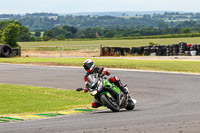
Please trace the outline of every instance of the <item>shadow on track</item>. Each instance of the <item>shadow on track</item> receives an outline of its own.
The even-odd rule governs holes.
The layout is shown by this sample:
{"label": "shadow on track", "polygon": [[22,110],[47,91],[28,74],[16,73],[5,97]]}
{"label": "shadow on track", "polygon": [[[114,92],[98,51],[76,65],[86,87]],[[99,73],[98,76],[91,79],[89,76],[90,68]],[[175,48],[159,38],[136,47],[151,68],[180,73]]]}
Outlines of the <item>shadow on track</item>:
{"label": "shadow on track", "polygon": [[94,112],[94,114],[98,113],[96,114],[101,113],[123,113],[130,112],[141,111],[137,109],[133,109],[135,110],[121,110],[118,112],[114,112],[110,110],[104,110],[96,112]]}

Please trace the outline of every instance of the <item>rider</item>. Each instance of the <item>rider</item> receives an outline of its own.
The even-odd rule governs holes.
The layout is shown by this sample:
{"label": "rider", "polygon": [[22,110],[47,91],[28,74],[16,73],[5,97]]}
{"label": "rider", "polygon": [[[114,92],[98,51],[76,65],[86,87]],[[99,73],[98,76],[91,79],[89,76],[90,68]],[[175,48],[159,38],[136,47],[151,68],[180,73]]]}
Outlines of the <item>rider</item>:
{"label": "rider", "polygon": [[[97,66],[95,68],[94,62],[90,59],[88,59],[84,61],[83,66],[84,68],[87,72],[84,78],[85,80],[85,86],[86,86],[84,90],[85,94],[86,93],[88,92],[87,83],[87,77],[91,74],[95,73],[107,75],[109,76],[110,74],[110,72],[105,69],[103,68],[105,67],[99,66],[101,67]],[[126,94],[128,94],[129,93],[127,88],[124,87],[121,82],[119,78],[115,76],[114,76],[110,78],[109,77],[109,81],[112,83],[113,83],[118,86],[121,90],[122,91]],[[92,101],[92,106],[93,108],[97,108],[101,106],[101,105],[94,97],[93,103]]]}

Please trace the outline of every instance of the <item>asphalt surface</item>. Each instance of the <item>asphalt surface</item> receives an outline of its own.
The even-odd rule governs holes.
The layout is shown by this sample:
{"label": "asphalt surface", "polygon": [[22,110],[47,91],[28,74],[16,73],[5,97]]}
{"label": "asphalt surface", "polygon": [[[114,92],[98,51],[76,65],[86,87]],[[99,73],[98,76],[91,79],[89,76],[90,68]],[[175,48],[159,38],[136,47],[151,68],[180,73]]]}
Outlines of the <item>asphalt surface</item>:
{"label": "asphalt surface", "polygon": [[[200,133],[200,75],[180,74],[149,72],[126,71],[120,70],[111,70],[110,71],[112,75],[117,75],[121,79],[123,83],[127,83],[130,90],[130,93],[138,102],[135,109],[131,111],[122,110],[121,112],[115,113],[108,110],[85,114],[60,117],[48,119],[35,120],[20,122],[0,124],[0,133],[66,133],[70,132],[75,133],[121,133],[125,132],[132,133]],[[64,89],[73,89],[84,86],[83,76],[85,71],[81,68],[57,67],[35,66],[20,65],[4,64],[0,64],[0,83],[18,84],[39,86],[50,87],[54,87]]]}

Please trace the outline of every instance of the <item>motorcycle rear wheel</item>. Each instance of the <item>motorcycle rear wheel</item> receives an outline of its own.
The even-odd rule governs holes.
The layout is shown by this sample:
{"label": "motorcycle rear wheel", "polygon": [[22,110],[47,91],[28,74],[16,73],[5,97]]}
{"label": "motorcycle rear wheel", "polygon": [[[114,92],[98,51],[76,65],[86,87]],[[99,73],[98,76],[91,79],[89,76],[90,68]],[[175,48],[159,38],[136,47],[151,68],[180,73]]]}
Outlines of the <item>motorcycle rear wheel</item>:
{"label": "motorcycle rear wheel", "polygon": [[114,105],[110,99],[108,98],[107,97],[104,93],[101,97],[102,100],[107,108],[111,109],[113,112],[119,112],[120,111],[120,107],[116,104]]}

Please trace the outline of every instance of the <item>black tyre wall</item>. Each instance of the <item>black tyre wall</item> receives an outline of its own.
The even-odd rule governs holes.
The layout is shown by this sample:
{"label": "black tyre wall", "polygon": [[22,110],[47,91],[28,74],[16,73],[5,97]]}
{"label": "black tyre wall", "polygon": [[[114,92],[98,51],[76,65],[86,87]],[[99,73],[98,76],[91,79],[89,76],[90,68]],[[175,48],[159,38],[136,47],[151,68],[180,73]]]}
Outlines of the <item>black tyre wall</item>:
{"label": "black tyre wall", "polygon": [[8,45],[0,45],[0,57],[11,57],[13,55],[13,51],[11,47]]}

